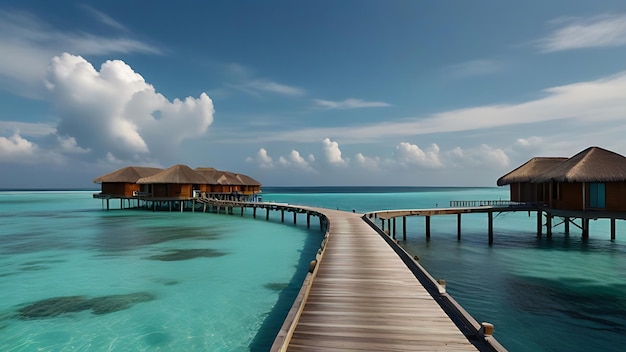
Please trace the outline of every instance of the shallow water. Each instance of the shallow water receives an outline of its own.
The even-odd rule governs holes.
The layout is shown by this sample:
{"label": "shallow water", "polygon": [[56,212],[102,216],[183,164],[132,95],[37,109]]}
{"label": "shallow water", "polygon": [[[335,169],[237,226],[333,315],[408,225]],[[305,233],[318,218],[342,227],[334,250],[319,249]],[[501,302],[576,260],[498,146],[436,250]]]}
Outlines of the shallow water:
{"label": "shallow water", "polygon": [[[250,211],[243,216],[126,210],[102,211],[89,192],[1,192],[0,203],[0,351],[53,350],[267,350],[295,296],[321,238],[319,228],[306,229],[304,216],[295,227],[290,218],[280,225],[280,213],[272,212],[268,223],[263,212],[254,220]],[[609,221],[592,221],[589,241],[582,241],[578,230],[572,226],[570,235],[564,235],[562,226],[555,227],[553,239],[535,237],[536,215],[521,212],[494,217],[494,246],[487,245],[487,216],[483,214],[462,215],[462,241],[456,241],[456,216],[432,216],[430,241],[424,237],[424,218],[408,217],[408,239],[401,242],[435,278],[446,278],[448,292],[478,320],[494,323],[496,338],[511,351],[618,351],[626,340],[626,225],[617,221],[617,241],[609,241]],[[495,188],[264,188],[263,200],[363,212],[386,209],[447,207],[450,200],[508,199],[508,190]],[[80,296],[90,303],[82,309],[40,318],[20,319],[19,310],[42,299]],[[105,303],[102,315],[91,305]],[[123,302],[118,295],[135,298]]]}
{"label": "shallow water", "polygon": [[299,288],[322,237],[319,229],[309,231],[303,226],[281,225],[275,220],[268,222],[228,215],[122,210],[102,211],[98,200],[91,199],[91,192],[65,192],[12,193],[2,192],[0,196],[0,327],[0,351],[62,350],[231,350],[268,350]]}

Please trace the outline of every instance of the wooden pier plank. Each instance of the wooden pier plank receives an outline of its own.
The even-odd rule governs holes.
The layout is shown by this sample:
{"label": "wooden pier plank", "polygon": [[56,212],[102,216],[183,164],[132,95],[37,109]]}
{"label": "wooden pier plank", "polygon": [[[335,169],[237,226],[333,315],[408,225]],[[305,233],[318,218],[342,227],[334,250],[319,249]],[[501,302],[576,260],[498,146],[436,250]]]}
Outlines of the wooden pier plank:
{"label": "wooden pier plank", "polygon": [[478,350],[462,333],[382,237],[361,219],[359,215],[322,209],[323,213],[329,218],[331,228],[325,251],[307,298],[288,346],[287,351],[459,351]]}

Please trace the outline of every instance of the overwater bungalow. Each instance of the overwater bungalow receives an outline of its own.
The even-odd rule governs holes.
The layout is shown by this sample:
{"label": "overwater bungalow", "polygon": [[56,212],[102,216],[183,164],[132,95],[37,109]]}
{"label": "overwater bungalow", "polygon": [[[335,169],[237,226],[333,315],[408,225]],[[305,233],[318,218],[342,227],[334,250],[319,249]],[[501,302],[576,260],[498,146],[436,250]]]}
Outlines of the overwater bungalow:
{"label": "overwater bungalow", "polygon": [[532,181],[546,171],[568,159],[564,157],[534,157],[522,165],[498,179],[496,184],[499,186],[510,185],[510,201],[520,202],[543,203],[549,200],[544,189],[544,184],[532,182]]}
{"label": "overwater bungalow", "polygon": [[[541,214],[545,213],[547,236],[551,235],[552,222],[553,216],[561,217],[567,234],[570,222],[580,228],[584,238],[588,238],[589,220],[603,218],[611,220],[611,239],[615,239],[615,219],[626,219],[626,157],[611,151],[596,146],[590,147],[567,159],[559,158],[534,158],[497,180],[498,186],[510,184],[511,200],[522,202],[536,203],[538,214],[538,235],[541,235]],[[580,219],[582,224],[578,225],[571,219]]]}
{"label": "overwater bungalow", "polygon": [[143,167],[126,167],[94,179],[94,183],[102,183],[102,191],[93,196],[107,201],[106,205],[109,209],[109,199],[120,199],[121,208],[126,200],[131,207],[131,200],[135,200],[138,207],[141,201],[152,204],[157,201],[161,204],[170,202],[191,201],[201,196],[226,200],[256,200],[258,195],[261,191],[261,184],[249,176],[207,167],[199,167],[194,170],[185,165],[175,165],[167,169]]}
{"label": "overwater bungalow", "polygon": [[151,176],[163,171],[163,169],[151,167],[128,166],[102,176],[98,177],[93,180],[94,183],[101,183],[101,195],[112,197],[131,197],[137,195],[138,192],[142,192],[141,185],[136,182],[142,178]]}
{"label": "overwater bungalow", "polygon": [[206,179],[186,165],[178,164],[153,175],[137,180],[137,184],[144,185],[148,185],[149,192],[153,197],[174,198],[185,199],[194,197],[193,190],[200,190],[200,186],[206,184]]}
{"label": "overwater bungalow", "polygon": [[626,212],[626,157],[611,151],[597,147],[590,147],[535,177],[531,182],[543,185],[548,203],[548,208],[563,210],[601,210],[621,212]]}

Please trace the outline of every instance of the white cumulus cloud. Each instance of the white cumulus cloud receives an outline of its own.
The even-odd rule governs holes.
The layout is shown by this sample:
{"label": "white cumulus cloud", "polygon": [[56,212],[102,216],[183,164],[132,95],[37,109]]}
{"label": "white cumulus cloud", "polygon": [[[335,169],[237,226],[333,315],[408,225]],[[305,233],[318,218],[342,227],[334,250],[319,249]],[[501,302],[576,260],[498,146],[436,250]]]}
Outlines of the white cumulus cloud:
{"label": "white cumulus cloud", "polygon": [[437,144],[433,144],[425,151],[420,148],[416,145],[405,142],[401,142],[396,148],[398,162],[405,165],[411,165],[411,164],[429,168],[438,168],[443,166],[439,156],[440,149]]}
{"label": "white cumulus cloud", "polygon": [[342,153],[339,148],[339,144],[335,141],[331,141],[328,137],[323,140],[323,149],[326,160],[329,164],[335,165],[342,166],[347,164],[347,161],[342,158]]}
{"label": "white cumulus cloud", "polygon": [[7,161],[19,161],[24,158],[30,158],[38,149],[36,145],[29,141],[25,139],[20,135],[19,131],[16,131],[12,136],[8,137],[0,137],[0,161],[6,162]]}
{"label": "white cumulus cloud", "polygon": [[258,163],[259,167],[264,168],[271,168],[275,165],[273,165],[273,160],[269,155],[266,149],[262,148],[260,148],[256,156],[256,160]]}
{"label": "white cumulus cloud", "polygon": [[97,158],[103,158],[110,152],[116,159],[129,160],[146,155],[171,152],[179,143],[186,139],[202,136],[213,122],[214,109],[212,100],[203,92],[198,98],[187,97],[183,100],[176,99],[170,101],[160,94],[127,64],[119,60],[105,61],[98,72],[85,58],[65,53],[53,58],[47,77],[47,84],[52,94],[52,98],[59,121],[57,131],[59,135],[72,137],[80,148],[90,149]]}

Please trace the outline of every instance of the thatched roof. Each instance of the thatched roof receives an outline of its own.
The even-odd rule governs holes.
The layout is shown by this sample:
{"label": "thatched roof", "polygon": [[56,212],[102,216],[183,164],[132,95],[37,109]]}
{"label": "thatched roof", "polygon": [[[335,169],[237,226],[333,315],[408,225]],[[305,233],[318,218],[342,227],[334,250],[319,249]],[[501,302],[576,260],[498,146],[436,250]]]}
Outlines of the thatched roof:
{"label": "thatched roof", "polygon": [[619,154],[597,147],[590,147],[572,157],[538,176],[531,181],[537,183],[553,181],[562,182],[621,182],[626,181],[626,158]]}
{"label": "thatched roof", "polygon": [[514,183],[529,182],[557,165],[568,159],[564,157],[534,157],[522,165],[512,171],[501,177],[497,181],[497,185],[502,186]]}
{"label": "thatched roof", "polygon": [[205,184],[220,184],[218,180],[222,174],[221,175],[221,171],[214,169],[216,168],[202,167],[198,167],[193,170],[195,171],[199,174],[206,180]]}
{"label": "thatched roof", "polygon": [[234,185],[262,186],[259,182],[250,177],[246,175],[233,173],[234,172],[216,170],[215,168],[199,167],[194,170],[203,176],[206,180],[207,184]]}
{"label": "thatched roof", "polygon": [[236,177],[240,180],[246,185],[251,186],[261,186],[261,183],[258,181],[249,176],[242,174],[235,174]]}
{"label": "thatched roof", "polygon": [[138,184],[156,184],[160,183],[179,184],[207,184],[205,178],[201,175],[187,166],[178,164],[180,165],[175,165],[156,174],[151,176],[142,178],[137,181]]}
{"label": "thatched roof", "polygon": [[151,176],[156,174],[164,170],[159,168],[147,167],[129,166],[123,168],[104,175],[98,177],[93,180],[94,183],[133,183],[137,182],[141,178]]}

